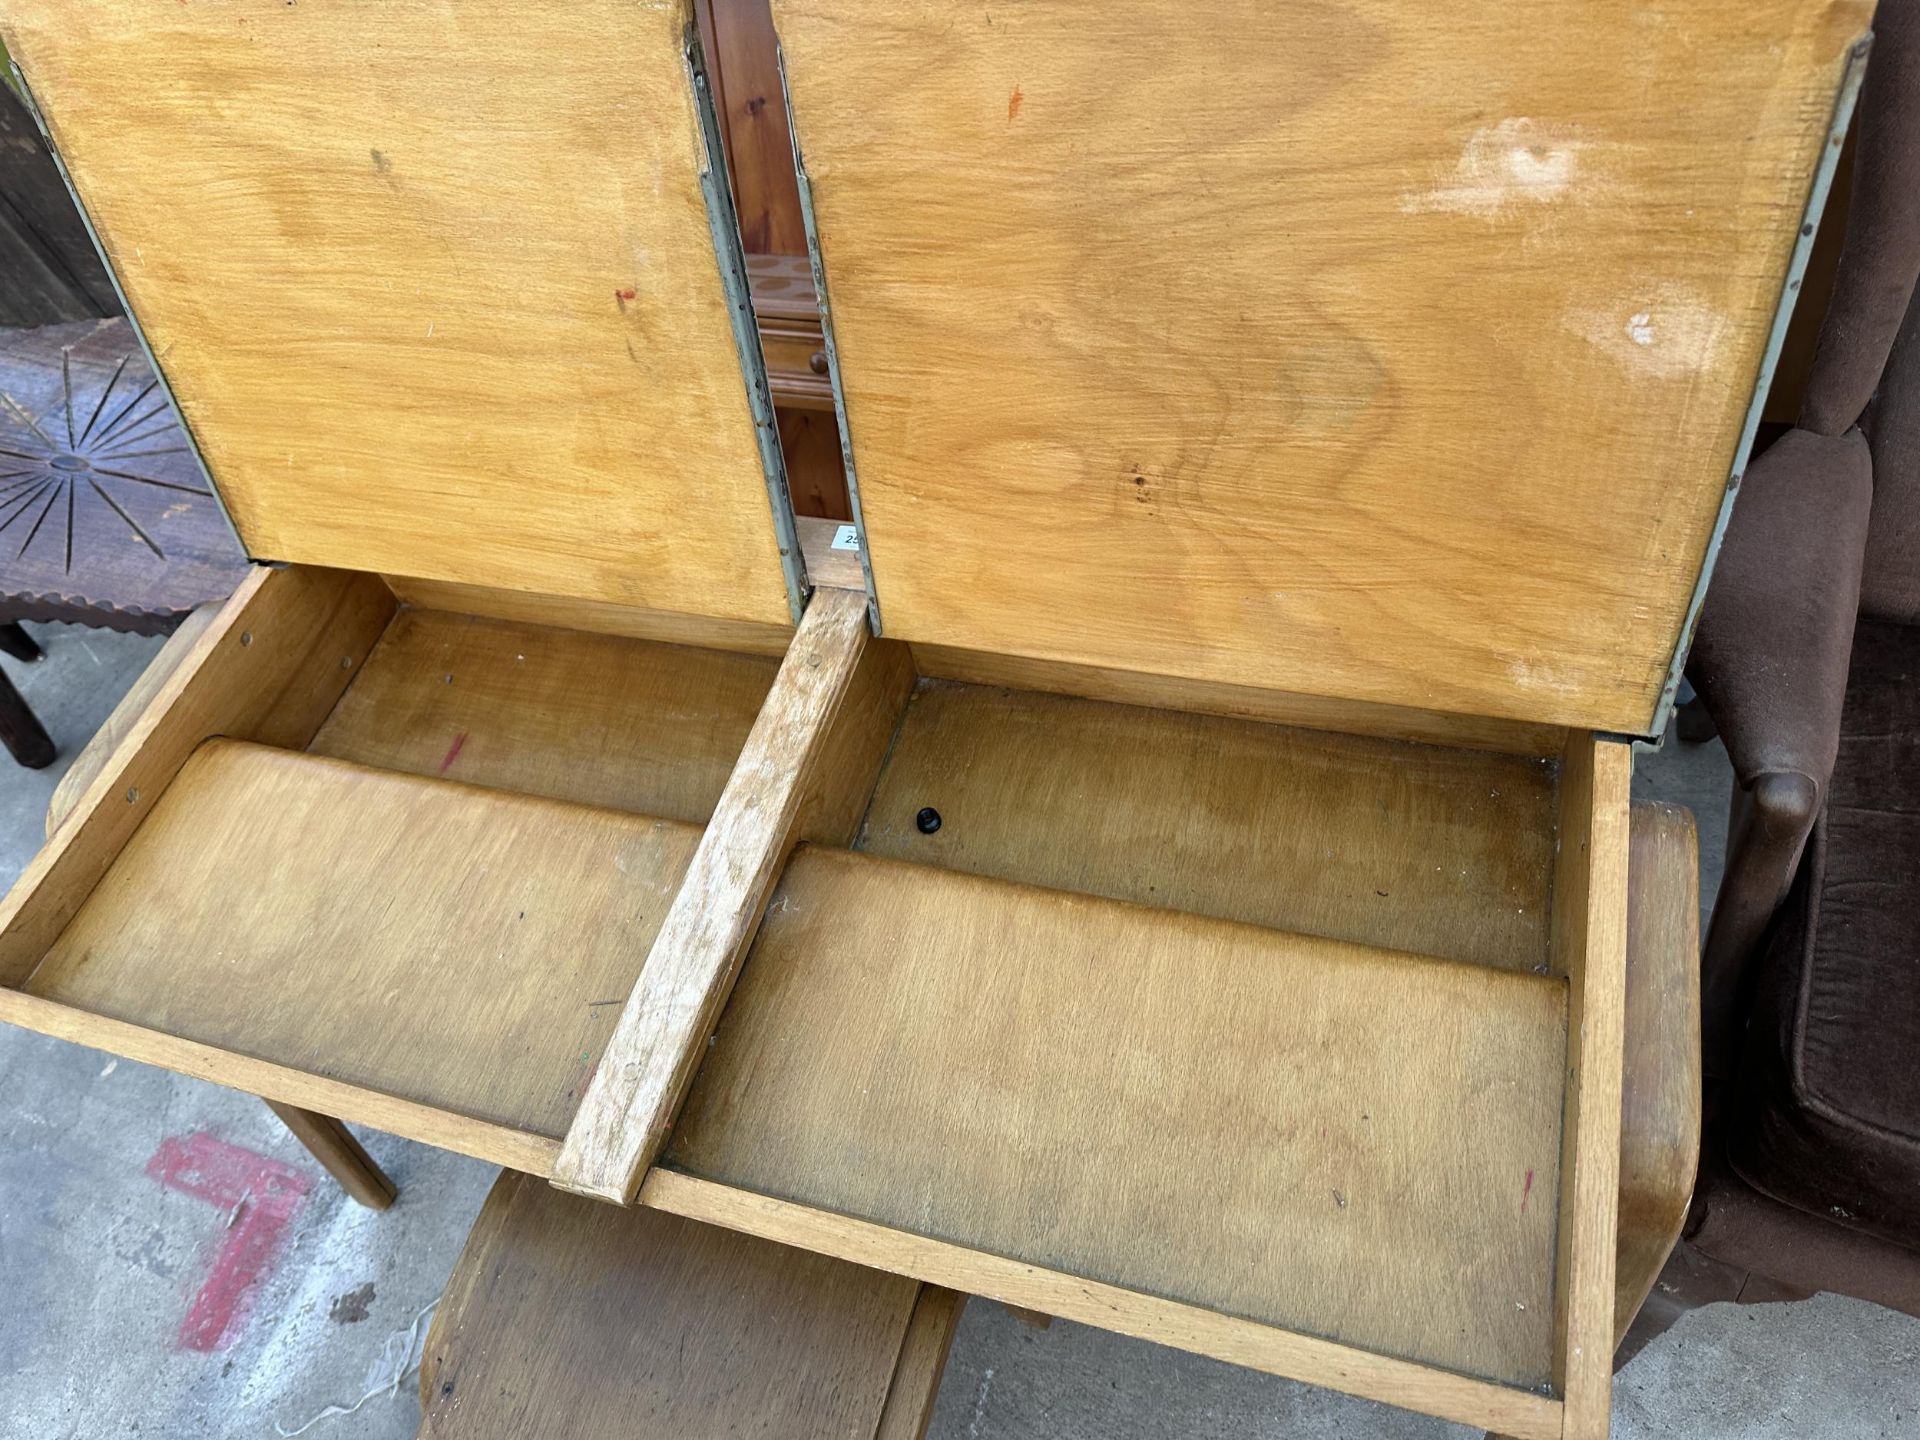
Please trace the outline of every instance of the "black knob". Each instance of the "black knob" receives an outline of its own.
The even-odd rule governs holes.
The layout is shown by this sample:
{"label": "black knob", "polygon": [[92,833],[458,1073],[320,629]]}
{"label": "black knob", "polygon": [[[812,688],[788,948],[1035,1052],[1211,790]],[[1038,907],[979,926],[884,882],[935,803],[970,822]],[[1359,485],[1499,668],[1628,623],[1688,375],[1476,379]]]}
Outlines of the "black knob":
{"label": "black knob", "polygon": [[924,807],[917,812],[915,823],[921,833],[931,835],[941,828],[942,818],[939,812],[932,807]]}

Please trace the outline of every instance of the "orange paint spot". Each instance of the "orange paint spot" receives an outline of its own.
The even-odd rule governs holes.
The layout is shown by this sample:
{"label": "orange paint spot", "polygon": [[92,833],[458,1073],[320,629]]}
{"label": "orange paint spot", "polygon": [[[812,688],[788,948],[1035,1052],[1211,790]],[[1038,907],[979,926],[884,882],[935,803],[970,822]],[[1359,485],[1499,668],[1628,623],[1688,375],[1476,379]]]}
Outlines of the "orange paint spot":
{"label": "orange paint spot", "polygon": [[1011,122],[1016,118],[1025,96],[1017,83],[1012,92],[1008,103],[1007,116],[1008,121]]}

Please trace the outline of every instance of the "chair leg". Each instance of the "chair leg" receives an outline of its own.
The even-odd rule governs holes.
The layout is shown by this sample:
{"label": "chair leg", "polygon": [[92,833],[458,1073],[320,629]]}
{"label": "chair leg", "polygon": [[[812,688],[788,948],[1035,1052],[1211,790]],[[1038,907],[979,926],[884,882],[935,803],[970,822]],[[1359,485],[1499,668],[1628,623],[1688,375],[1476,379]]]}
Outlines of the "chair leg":
{"label": "chair leg", "polygon": [[341,1186],[352,1199],[376,1211],[388,1208],[397,1196],[397,1188],[338,1119],[270,1100],[264,1102]]}
{"label": "chair leg", "polygon": [[4,674],[0,672],[0,741],[20,765],[34,769],[46,768],[56,758],[56,750],[50,738],[23,698]]}
{"label": "chair leg", "polygon": [[18,622],[0,622],[0,651],[22,661],[33,662],[42,658],[42,650]]}

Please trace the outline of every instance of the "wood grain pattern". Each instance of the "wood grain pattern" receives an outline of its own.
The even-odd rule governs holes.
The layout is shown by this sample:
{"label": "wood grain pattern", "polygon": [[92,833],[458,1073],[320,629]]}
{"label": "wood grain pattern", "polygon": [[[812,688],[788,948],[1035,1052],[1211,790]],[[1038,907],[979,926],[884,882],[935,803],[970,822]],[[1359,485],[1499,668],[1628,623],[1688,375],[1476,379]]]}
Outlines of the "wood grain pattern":
{"label": "wood grain pattern", "polygon": [[1692,1191],[1700,1143],[1701,1091],[1697,844],[1692,816],[1681,807],[1636,800],[1631,807],[1625,984],[1623,1091],[1621,1112],[1619,1217],[1612,1337],[1616,1351],[1653,1286],[1680,1233]]}
{"label": "wood grain pattern", "polygon": [[700,36],[714,84],[718,117],[729,159],[729,174],[745,248],[750,252],[804,254],[806,247],[777,58],[777,42],[766,0],[695,0]]}
{"label": "wood grain pattern", "polygon": [[1617,1346],[1651,1290],[1683,1227],[1698,1166],[1702,1112],[1701,1088],[1698,846],[1693,817],[1680,807],[1637,800],[1631,810],[1617,1261],[1613,1337]]}
{"label": "wood grain pattern", "polygon": [[1210,714],[1339,733],[1557,759],[1567,734],[1565,728],[1471,715],[1457,715],[1280,691],[1227,682],[1162,676],[916,643],[911,646],[919,671],[925,676],[1199,714]]}
{"label": "wood grain pattern", "polygon": [[685,8],[603,0],[534,9],[500,0],[454,6],[228,0],[186,7],[150,0],[26,0],[7,9],[7,37],[252,554],[775,623],[789,616],[767,491],[698,178],[704,157],[684,60]]}
{"label": "wood grain pattern", "polygon": [[423,580],[388,574],[381,577],[403,603],[417,607],[667,643],[778,657],[784,654],[794,632],[791,624],[725,620],[702,615],[651,610],[601,601],[439,581]]}
{"label": "wood grain pattern", "polygon": [[1643,733],[1649,727],[1718,508],[1849,46],[1868,26],[1872,0],[1708,0],[1673,15],[1617,0],[1539,16],[1498,0],[1469,0],[1435,26],[1429,6],[1390,0],[1301,8],[1236,0],[903,7],[883,0],[778,0],[774,7],[816,211],[870,547],[887,633],[918,642],[1435,710]]}
{"label": "wood grain pattern", "polygon": [[1258,1325],[1169,1299],[1099,1283],[1008,1258],[657,1167],[648,1176],[639,1199],[645,1205],[819,1252],[928,1279],[952,1289],[1050,1312],[1072,1320],[1316,1385],[1378,1399],[1465,1424],[1498,1429],[1521,1440],[1558,1440],[1563,1407],[1556,1399],[1341,1346],[1326,1340]]}
{"label": "wood grain pattern", "polygon": [[868,640],[827,734],[824,747],[805,784],[794,832],[796,841],[844,847],[853,843],[869,808],[876,781],[888,759],[916,681],[907,646],[898,642]]}
{"label": "wood grain pattern", "polygon": [[799,836],[806,803],[869,638],[866,598],[862,593],[828,590],[816,592],[657,935],[567,1134],[554,1182],[566,1189],[628,1204],[661,1148],[756,930],[783,861]]}
{"label": "wood grain pattern", "polygon": [[150,661],[68,767],[51,796],[44,826],[48,838],[72,813],[75,805],[124,739],[142,719],[167,679],[179,668],[202,633],[214,622],[223,607],[218,603],[200,606],[186,617]]}
{"label": "wood grain pattern", "polygon": [[392,774],[240,742],[212,741],[198,749],[24,986],[43,999],[543,1137],[563,1135],[699,838],[694,827]]}
{"label": "wood grain pattern", "polygon": [[1547,977],[1495,972],[807,847],[795,853],[677,1126],[667,1163],[708,1179],[1115,1286],[1527,1387],[1548,1379],[1552,1264],[1564,1048],[1565,986]]}
{"label": "wood grain pattern", "polygon": [[[835,409],[811,265],[802,234],[796,247],[798,254],[748,254],[747,261],[751,298],[771,392],[777,407],[817,411],[831,417]],[[766,36],[765,60],[770,67],[776,62],[770,24]],[[781,158],[791,180],[792,164],[790,148]],[[751,0],[764,17],[766,0]],[[799,216],[797,192],[791,200],[796,221]],[[782,144],[786,143],[782,105]],[[775,73],[775,100],[780,99]]]}
{"label": "wood grain pattern", "polygon": [[865,581],[858,550],[834,549],[833,542],[843,523],[835,520],[805,516],[796,517],[796,533],[801,545],[809,583],[817,587],[865,591]]}
{"label": "wood grain pattern", "polygon": [[777,415],[786,465],[790,498],[797,515],[828,517],[847,522],[852,514],[837,420],[830,410],[824,413],[787,407]]}
{"label": "wood grain pattern", "polygon": [[1604,1440],[1609,1430],[1612,1380],[1629,867],[1629,823],[1632,753],[1630,746],[1584,737],[1570,738],[1562,767],[1560,841],[1555,878],[1553,937],[1555,971],[1568,977],[1569,993],[1563,1150],[1559,1171],[1560,1221],[1556,1240],[1553,1379],[1565,1405],[1565,1440]]}
{"label": "wood grain pattern", "polygon": [[491,1191],[448,1283],[422,1365],[423,1438],[570,1440],[587,1436],[671,1436],[678,1440],[777,1435],[784,1440],[876,1440],[923,1287],[914,1281],[646,1209],[620,1210],[563,1194],[526,1176],[504,1175]]}
{"label": "wood grain pattern", "polygon": [[[922,682],[909,707],[863,826],[860,848],[870,854],[1181,911],[1510,969],[1545,969],[1554,839],[1554,771],[1542,760],[1386,741],[942,682]],[[925,835],[915,821],[923,806],[939,812],[940,828]]]}
{"label": "wood grain pattern", "polygon": [[366,765],[686,822],[703,823],[710,814],[779,667],[767,658],[409,608],[399,613],[309,747],[315,753]]}
{"label": "wood grain pattern", "polygon": [[0,986],[16,986],[39,963],[204,737],[217,734],[269,744],[306,745],[393,614],[393,597],[375,577],[298,566],[287,570],[258,569],[248,576],[192,645],[76,801],[76,816],[51,837],[0,904]]}
{"label": "wood grain pattern", "polygon": [[924,1440],[951,1347],[966,1305],[967,1296],[936,1286],[923,1286],[903,1342],[892,1385],[874,1440]]}
{"label": "wood grain pattern", "polygon": [[812,336],[791,326],[763,325],[760,332],[760,342],[767,367],[769,388],[775,404],[783,410],[815,411],[830,416],[833,412],[831,381],[824,371],[826,357],[817,326]]}

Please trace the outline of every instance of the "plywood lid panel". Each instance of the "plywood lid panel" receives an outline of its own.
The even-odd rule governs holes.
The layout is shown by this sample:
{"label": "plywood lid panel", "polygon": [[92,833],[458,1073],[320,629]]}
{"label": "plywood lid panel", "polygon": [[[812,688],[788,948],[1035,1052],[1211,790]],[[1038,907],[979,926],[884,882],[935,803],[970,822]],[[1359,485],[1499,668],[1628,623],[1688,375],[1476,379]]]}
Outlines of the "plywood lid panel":
{"label": "plywood lid panel", "polygon": [[250,551],[255,555],[752,620],[787,621],[788,604],[765,478],[698,176],[706,163],[689,82],[680,7],[588,0],[557,6],[219,0],[187,6],[143,0],[24,0],[7,8],[7,38]]}
{"label": "plywood lid panel", "polygon": [[1643,733],[1652,721],[1712,534],[1850,49],[1871,15],[1868,0],[1738,0],[1539,8],[1476,0],[1446,10],[1395,0],[1324,6],[1141,0],[965,7],[858,0],[776,0],[797,129],[811,187],[871,558],[885,630],[912,641],[1313,694]]}

